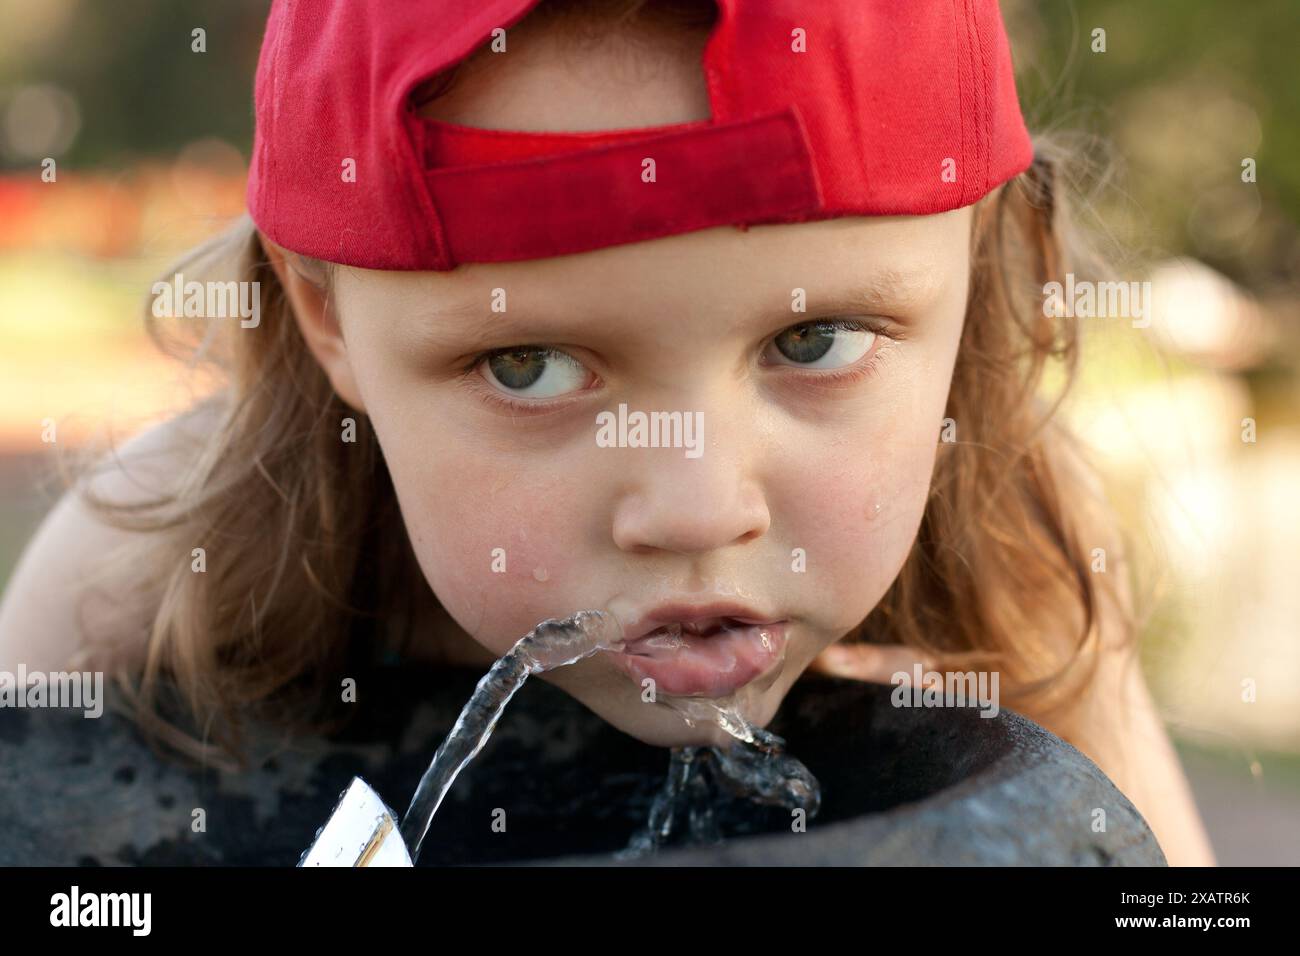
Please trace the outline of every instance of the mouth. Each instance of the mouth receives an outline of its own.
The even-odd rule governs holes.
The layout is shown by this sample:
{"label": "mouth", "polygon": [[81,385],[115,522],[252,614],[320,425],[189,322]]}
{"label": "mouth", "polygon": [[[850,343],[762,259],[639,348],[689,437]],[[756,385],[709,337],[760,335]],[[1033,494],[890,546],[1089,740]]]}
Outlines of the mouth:
{"label": "mouth", "polygon": [[787,639],[788,621],[774,619],[745,606],[720,604],[706,606],[664,605],[645,613],[627,627],[624,650],[611,654],[615,664],[638,684],[651,680],[657,693],[681,696],[723,697],[771,670],[783,657]]}
{"label": "mouth", "polygon": [[779,623],[777,618],[749,605],[731,601],[719,601],[705,604],[692,604],[684,602],[670,602],[657,605],[632,616],[625,626],[625,640],[631,643],[651,635],[654,631],[680,624],[684,633],[698,634],[713,633],[726,626],[747,626]]}

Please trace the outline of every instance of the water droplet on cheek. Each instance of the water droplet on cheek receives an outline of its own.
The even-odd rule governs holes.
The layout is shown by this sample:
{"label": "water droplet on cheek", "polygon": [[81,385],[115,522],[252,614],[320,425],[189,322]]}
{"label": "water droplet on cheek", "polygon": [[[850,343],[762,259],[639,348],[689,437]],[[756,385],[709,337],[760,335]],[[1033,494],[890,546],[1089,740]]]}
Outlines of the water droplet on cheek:
{"label": "water droplet on cheek", "polygon": [[539,582],[546,582],[549,578],[549,573],[544,567],[539,567],[534,569],[532,573],[535,580]]}

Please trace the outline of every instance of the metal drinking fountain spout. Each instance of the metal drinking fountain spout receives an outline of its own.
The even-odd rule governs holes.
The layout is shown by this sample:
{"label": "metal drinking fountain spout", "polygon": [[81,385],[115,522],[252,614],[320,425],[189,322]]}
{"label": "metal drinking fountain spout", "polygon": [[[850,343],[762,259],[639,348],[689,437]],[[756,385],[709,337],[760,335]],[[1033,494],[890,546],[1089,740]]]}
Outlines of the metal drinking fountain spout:
{"label": "metal drinking fountain spout", "polygon": [[318,830],[313,843],[297,864],[301,867],[411,867],[414,863],[399,832],[395,816],[374,790],[359,777],[354,777],[324,826]]}

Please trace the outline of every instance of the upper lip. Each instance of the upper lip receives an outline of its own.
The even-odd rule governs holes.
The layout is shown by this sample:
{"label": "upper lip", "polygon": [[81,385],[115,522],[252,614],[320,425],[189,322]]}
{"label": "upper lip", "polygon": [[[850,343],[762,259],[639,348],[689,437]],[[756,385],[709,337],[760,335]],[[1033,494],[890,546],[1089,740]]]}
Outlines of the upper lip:
{"label": "upper lip", "polygon": [[771,617],[745,604],[729,601],[694,604],[686,602],[669,602],[658,605],[644,612],[629,624],[625,632],[625,641],[630,642],[640,639],[662,626],[675,623],[686,624],[724,618],[731,618],[750,625],[774,624],[783,619]]}

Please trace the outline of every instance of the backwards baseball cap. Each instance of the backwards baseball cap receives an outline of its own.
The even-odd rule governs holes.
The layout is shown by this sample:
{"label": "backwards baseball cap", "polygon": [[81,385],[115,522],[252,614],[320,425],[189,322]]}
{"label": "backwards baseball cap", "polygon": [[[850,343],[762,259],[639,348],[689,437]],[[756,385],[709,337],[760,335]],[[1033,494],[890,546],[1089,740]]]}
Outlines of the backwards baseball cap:
{"label": "backwards baseball cap", "polygon": [[308,256],[377,270],[448,270],[467,262],[495,262],[550,257],[718,226],[801,222],[845,216],[932,214],[971,204],[1030,165],[1034,154],[1017,99],[1009,48],[996,0],[717,0],[718,16],[701,57],[712,114],[707,121],[599,132],[532,132],[479,129],[420,117],[411,96],[424,81],[464,60],[528,14],[540,0],[274,0],[261,52],[255,87],[256,130],[247,194],[251,218],[276,244]]}

